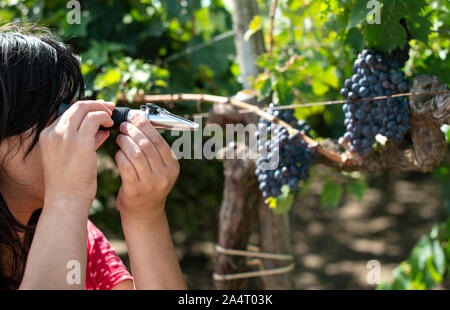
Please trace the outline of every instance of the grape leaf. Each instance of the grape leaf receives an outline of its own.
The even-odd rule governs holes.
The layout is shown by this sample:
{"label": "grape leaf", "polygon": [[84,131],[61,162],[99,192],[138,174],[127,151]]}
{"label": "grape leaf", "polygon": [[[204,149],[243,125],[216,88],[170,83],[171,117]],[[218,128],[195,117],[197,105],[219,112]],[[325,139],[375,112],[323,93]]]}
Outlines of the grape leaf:
{"label": "grape leaf", "polygon": [[421,0],[411,1],[406,2],[402,0],[402,4],[407,15],[405,16],[407,21],[408,28],[415,39],[419,40],[426,44],[428,43],[428,38],[431,32],[432,24],[430,18],[431,13],[426,16],[421,15],[422,11],[426,8],[428,4],[425,0]]}
{"label": "grape leaf", "polygon": [[262,29],[262,19],[260,15],[256,15],[252,20],[249,25],[249,28],[244,35],[244,40],[247,41],[256,33]]}
{"label": "grape leaf", "polygon": [[435,282],[439,282],[438,283],[442,281],[442,276],[444,275],[446,267],[445,254],[443,249],[439,241],[435,239],[432,245],[432,264],[434,268],[434,271],[440,276],[436,276],[436,278]]}
{"label": "grape leaf", "polygon": [[361,21],[365,20],[369,11],[367,8],[367,1],[360,0],[356,0],[351,10],[351,11],[348,28],[352,28],[357,26],[359,25]]}
{"label": "grape leaf", "polygon": [[362,35],[360,31],[356,28],[351,28],[348,32],[346,36],[345,43],[346,44],[350,45],[354,50],[362,50],[364,47],[364,40]]}
{"label": "grape leaf", "polygon": [[383,8],[381,16],[381,24],[372,24],[367,26],[364,32],[365,38],[369,45],[375,47],[380,50],[390,52],[400,46],[405,46],[407,35],[406,31],[400,23],[399,24],[400,19],[404,17],[405,12],[402,0],[390,0],[385,2]]}
{"label": "grape leaf", "polygon": [[338,206],[342,196],[343,192],[343,186],[339,184],[335,184],[335,183],[329,180],[325,185],[321,195],[321,205],[324,207],[328,207],[335,208]]}
{"label": "grape leaf", "polygon": [[367,188],[367,185],[363,182],[362,181],[360,182],[351,183],[347,184],[347,188],[348,192],[356,196],[359,200],[360,201],[362,201],[364,194]]}
{"label": "grape leaf", "polygon": [[366,27],[364,32],[365,38],[369,45],[383,51],[390,52],[397,47],[403,47],[406,42],[407,36],[406,31],[399,22],[402,18],[405,18],[412,35],[418,40],[427,43],[429,34],[431,33],[431,23],[428,16],[422,16],[423,9],[429,4],[424,0],[417,0],[413,1],[405,0],[384,0],[380,24],[373,24]]}
{"label": "grape leaf", "polygon": [[412,288],[412,282],[409,276],[408,275],[408,270],[410,267],[406,262],[402,262],[399,266],[394,269],[393,272],[394,280],[391,287],[394,290],[411,290]]}
{"label": "grape leaf", "polygon": [[414,19],[408,18],[407,21],[408,28],[415,39],[416,39],[426,44],[428,43],[428,39],[431,32],[432,23],[431,22],[428,17],[420,16],[416,16]]}
{"label": "grape leaf", "polygon": [[294,197],[292,193],[290,191],[289,186],[284,185],[281,190],[282,190],[282,195],[276,198],[270,197],[269,200],[269,205],[272,209],[275,214],[283,214],[289,211],[291,208],[294,201]]}
{"label": "grape leaf", "polygon": [[272,89],[272,81],[270,77],[265,77],[260,80],[261,84],[260,93],[260,99],[263,99],[269,97],[271,93]]}

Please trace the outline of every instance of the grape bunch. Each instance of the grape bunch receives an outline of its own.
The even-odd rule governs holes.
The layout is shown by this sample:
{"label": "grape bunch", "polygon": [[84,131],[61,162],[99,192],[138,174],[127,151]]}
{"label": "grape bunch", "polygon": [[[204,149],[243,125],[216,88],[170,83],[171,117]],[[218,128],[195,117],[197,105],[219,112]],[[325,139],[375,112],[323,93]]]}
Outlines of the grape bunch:
{"label": "grape bunch", "polygon": [[[256,168],[255,173],[259,182],[259,187],[264,198],[275,197],[282,195],[282,187],[287,184],[292,191],[300,190],[301,181],[308,181],[310,164],[314,161],[314,150],[302,138],[301,131],[309,135],[310,128],[304,120],[298,120],[294,115],[294,110],[269,110],[268,112],[294,127],[296,131],[289,130],[282,126],[277,124],[273,124],[265,119],[261,118],[258,124],[258,153],[260,154],[256,162]],[[277,158],[278,153],[278,160],[275,169],[265,170],[263,164],[267,165],[273,159]],[[268,134],[262,134],[266,129]],[[270,107],[275,107],[272,103]]]}
{"label": "grape bunch", "polygon": [[401,70],[408,58],[407,55],[409,48],[395,50],[392,54],[384,54],[371,49],[366,49],[359,54],[353,66],[354,75],[345,81],[345,85],[339,93],[349,101],[342,107],[345,114],[345,124],[347,131],[344,136],[344,140],[350,143],[350,151],[358,153],[362,156],[369,154],[372,150],[376,135],[380,134],[397,142],[401,142],[410,125],[409,104],[406,98],[400,97],[377,100],[358,101],[361,99],[395,95],[393,94],[405,93],[409,91],[409,82]]}

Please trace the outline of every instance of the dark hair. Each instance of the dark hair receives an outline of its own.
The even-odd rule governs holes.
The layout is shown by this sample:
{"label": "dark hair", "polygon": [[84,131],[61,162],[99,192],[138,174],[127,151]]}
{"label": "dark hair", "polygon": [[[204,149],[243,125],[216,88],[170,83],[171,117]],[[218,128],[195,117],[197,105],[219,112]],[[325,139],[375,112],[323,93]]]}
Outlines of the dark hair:
{"label": "dark hair", "polygon": [[[67,46],[53,39],[48,30],[34,26],[28,27],[8,24],[0,28],[0,143],[5,139],[11,137],[17,138],[17,142],[14,147],[17,152],[25,139],[32,137],[23,159],[27,157],[38,141],[40,132],[55,118],[59,107],[61,103],[70,103],[83,97],[85,88],[78,58]],[[0,289],[15,289],[19,287],[23,274],[29,249],[40,210],[33,215],[27,225],[23,225],[17,221],[11,213],[3,197],[0,192]],[[9,275],[5,275],[5,267],[3,261],[6,254],[12,258]],[[6,155],[2,160],[0,167],[0,172],[7,177],[4,167]],[[13,149],[9,148],[7,154],[11,154]],[[19,238],[21,233],[25,235],[24,239]]]}

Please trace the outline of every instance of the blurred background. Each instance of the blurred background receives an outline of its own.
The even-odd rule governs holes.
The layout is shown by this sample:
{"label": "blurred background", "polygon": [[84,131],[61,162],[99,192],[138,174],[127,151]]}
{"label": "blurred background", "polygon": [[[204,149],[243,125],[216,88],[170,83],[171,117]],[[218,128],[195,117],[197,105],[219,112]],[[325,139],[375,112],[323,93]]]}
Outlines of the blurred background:
{"label": "blurred background", "polygon": [[[12,22],[34,23],[49,28],[55,36],[72,47],[81,58],[83,72],[87,86],[86,97],[116,101],[121,94],[131,102],[135,94],[202,93],[230,96],[242,89],[237,61],[229,2],[222,0],[81,0],[80,23],[68,23],[74,1],[0,0],[0,20],[2,24]],[[392,280],[392,270],[405,259],[422,235],[429,233],[433,225],[446,220],[450,208],[449,185],[449,165],[445,164],[431,173],[406,173],[391,171],[370,176],[361,174],[344,175],[322,166],[314,167],[310,184],[298,197],[292,209],[291,227],[296,266],[294,278],[296,289],[361,289],[374,288],[366,282],[368,260],[377,260],[381,263],[383,279]],[[308,63],[296,71],[292,70],[284,77],[296,91],[295,96],[287,94],[285,100],[293,103],[340,99],[339,90],[346,76],[350,75],[355,54],[364,47],[363,40],[356,33],[341,41],[338,10],[325,12],[319,1],[281,1],[283,10],[276,18],[280,28],[275,30],[278,58],[287,60],[293,55],[302,55]],[[181,160],[181,174],[167,201],[166,211],[183,272],[191,289],[211,289],[218,221],[223,188],[223,164],[217,160]],[[115,206],[115,197],[121,182],[113,159],[117,148],[113,134],[100,150],[98,192],[91,211],[91,220],[104,232],[126,264],[128,259],[119,216]],[[411,59],[406,69],[409,76],[430,72],[439,76],[445,83],[450,83],[450,63],[447,59],[449,45],[448,34],[433,33],[429,45],[413,41]],[[314,136],[338,138],[344,133],[342,110],[339,106],[297,109],[296,116],[307,120],[312,127]],[[185,116],[208,110],[209,104],[181,103],[166,106],[174,113]],[[271,1],[258,1],[262,18],[261,27],[267,27]],[[433,13],[448,23],[448,8],[444,5]],[[250,242],[258,245],[258,234],[252,233]],[[169,143],[175,138],[166,133],[162,133]],[[439,287],[450,288],[445,281]]]}

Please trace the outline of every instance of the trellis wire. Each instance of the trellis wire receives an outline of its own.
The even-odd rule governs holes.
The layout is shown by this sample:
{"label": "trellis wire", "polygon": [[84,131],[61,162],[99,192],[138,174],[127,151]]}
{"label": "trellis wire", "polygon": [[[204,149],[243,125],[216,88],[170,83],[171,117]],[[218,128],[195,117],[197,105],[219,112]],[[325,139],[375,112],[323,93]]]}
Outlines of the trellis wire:
{"label": "trellis wire", "polygon": [[[368,98],[364,98],[359,100],[354,101],[342,100],[327,101],[310,103],[298,104],[287,105],[272,107],[266,107],[260,109],[264,110],[281,110],[290,109],[311,107],[315,106],[334,105],[348,103],[363,102],[367,101],[382,100],[391,98],[406,97],[418,96],[423,95],[434,95],[445,94],[450,93],[450,89],[446,91],[429,92],[411,93],[405,93],[388,96],[384,96]],[[207,117],[211,114],[206,112],[204,113],[199,113],[187,115],[185,117],[193,118],[194,117]],[[255,111],[250,110],[240,109],[237,113],[242,114],[252,113]]]}

